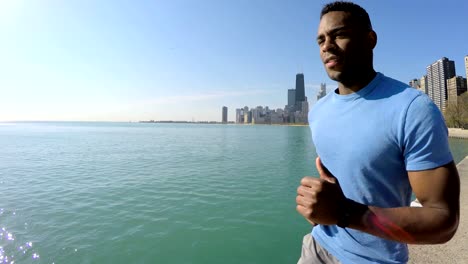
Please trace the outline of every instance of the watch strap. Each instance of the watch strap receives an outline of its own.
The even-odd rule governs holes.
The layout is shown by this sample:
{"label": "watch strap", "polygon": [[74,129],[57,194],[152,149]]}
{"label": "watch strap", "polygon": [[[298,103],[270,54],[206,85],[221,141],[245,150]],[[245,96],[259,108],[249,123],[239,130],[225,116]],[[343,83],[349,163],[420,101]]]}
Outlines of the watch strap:
{"label": "watch strap", "polygon": [[356,218],[356,216],[359,217],[365,214],[365,213],[368,209],[366,205],[361,204],[350,199],[346,198],[341,205],[340,212],[340,214],[338,218],[337,225],[338,227],[345,228],[349,226],[353,217]]}

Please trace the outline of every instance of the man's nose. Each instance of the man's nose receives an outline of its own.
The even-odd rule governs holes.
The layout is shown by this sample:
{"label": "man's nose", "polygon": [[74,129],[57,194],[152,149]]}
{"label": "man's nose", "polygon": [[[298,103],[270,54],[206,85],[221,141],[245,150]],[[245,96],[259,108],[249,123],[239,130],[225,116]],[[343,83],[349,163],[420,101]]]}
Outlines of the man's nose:
{"label": "man's nose", "polygon": [[323,52],[327,52],[334,49],[335,47],[335,42],[330,38],[325,38],[325,39],[321,46],[321,51]]}

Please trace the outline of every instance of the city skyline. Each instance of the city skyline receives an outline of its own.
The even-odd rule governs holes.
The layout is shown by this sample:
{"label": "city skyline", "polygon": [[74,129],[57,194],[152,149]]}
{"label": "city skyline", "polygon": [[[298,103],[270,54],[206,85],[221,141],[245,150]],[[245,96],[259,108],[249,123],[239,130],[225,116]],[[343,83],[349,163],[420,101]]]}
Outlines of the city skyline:
{"label": "city skyline", "polygon": [[[428,96],[441,111],[444,114],[451,103],[457,105],[461,95],[467,91],[467,80],[464,76],[456,75],[455,62],[445,57],[443,57],[432,63],[426,67],[426,74],[420,78],[416,78],[409,81],[409,86],[420,90]],[[465,68],[468,68],[468,55],[465,58]]]}
{"label": "city skyline", "polygon": [[[287,89],[287,104],[282,108],[272,109],[268,106],[262,107],[264,106],[251,107],[245,106],[242,108],[237,108],[236,111],[235,123],[238,124],[308,124],[308,120],[309,104],[307,98],[305,95],[305,88],[304,73],[296,73],[295,89]],[[324,84],[322,84],[320,89],[326,89]],[[223,114],[224,112],[224,106],[223,108]],[[223,115],[223,121],[224,119],[224,113]]]}
{"label": "city skyline", "polygon": [[[220,120],[219,107],[228,107],[228,121],[234,121],[236,108],[240,105],[269,105],[273,110],[288,104],[285,91],[294,87],[293,77],[298,71],[305,74],[305,93],[311,108],[323,82],[331,92],[337,85],[328,78],[320,61],[315,36],[322,6],[330,1],[315,1],[299,0],[293,4],[282,1],[243,0],[234,2],[209,0],[198,2],[180,0],[131,3],[123,1],[54,1],[42,2],[5,0],[0,3],[0,74],[0,121],[46,120],[55,121]],[[466,31],[468,2],[460,0],[434,1],[402,1],[383,2],[354,0],[368,11],[378,36],[378,43],[374,52],[375,70],[406,83],[425,74],[427,66],[444,57],[454,62],[457,76],[466,77],[465,58],[468,54],[468,35],[461,33]]]}

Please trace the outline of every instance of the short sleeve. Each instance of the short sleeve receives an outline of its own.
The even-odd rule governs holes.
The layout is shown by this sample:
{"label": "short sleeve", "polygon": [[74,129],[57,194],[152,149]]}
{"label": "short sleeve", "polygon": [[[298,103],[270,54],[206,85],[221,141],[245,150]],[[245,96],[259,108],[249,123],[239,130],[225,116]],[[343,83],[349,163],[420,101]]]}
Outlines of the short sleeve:
{"label": "short sleeve", "polygon": [[404,141],[403,144],[404,149],[403,153],[407,170],[411,171],[426,170],[436,168],[451,162],[453,159],[449,146],[448,137],[448,131],[443,116],[437,107],[426,94],[421,94],[412,101],[407,110],[403,128]]}

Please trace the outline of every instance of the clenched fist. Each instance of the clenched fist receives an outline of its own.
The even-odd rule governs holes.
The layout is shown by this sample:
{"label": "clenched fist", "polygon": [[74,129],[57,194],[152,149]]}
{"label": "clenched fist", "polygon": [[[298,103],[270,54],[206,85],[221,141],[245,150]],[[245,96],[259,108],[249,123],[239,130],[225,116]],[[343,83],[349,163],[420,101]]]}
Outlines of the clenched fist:
{"label": "clenched fist", "polygon": [[296,209],[308,221],[313,224],[332,225],[337,224],[341,209],[346,199],[337,180],[323,165],[319,157],[316,158],[316,166],[320,176],[320,178],[305,177],[301,180],[301,185],[298,187],[296,201],[297,206]]}

